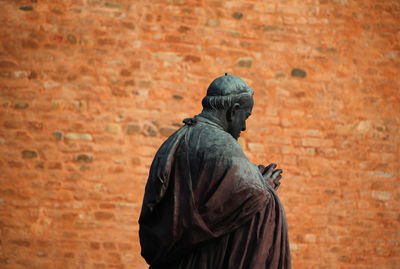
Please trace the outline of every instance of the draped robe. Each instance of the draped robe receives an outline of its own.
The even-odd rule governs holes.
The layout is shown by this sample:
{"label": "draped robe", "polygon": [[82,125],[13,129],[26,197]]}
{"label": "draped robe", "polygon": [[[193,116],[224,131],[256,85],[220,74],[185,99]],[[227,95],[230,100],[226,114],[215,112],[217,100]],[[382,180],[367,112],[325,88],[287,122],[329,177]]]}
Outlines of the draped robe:
{"label": "draped robe", "polygon": [[279,268],[291,268],[286,218],[282,205],[274,189],[268,185],[257,167],[247,159],[237,141],[214,120],[201,115],[185,120],[186,124],[167,139],[159,149],[152,163],[144,197],[139,223],[139,233],[143,256],[152,269],[205,269],[232,268],[236,269]]}

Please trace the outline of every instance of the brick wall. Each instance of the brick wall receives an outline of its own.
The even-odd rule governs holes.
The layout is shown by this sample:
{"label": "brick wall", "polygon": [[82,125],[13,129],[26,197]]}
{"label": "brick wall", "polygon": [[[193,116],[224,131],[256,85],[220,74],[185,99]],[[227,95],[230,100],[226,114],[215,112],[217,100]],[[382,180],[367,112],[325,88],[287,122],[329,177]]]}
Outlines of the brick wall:
{"label": "brick wall", "polygon": [[285,172],[280,194],[285,205],[289,226],[294,268],[400,268],[400,259],[399,118],[400,3],[396,0],[377,1],[327,0],[243,0],[239,1],[183,0],[136,1],[70,0],[60,1],[40,0],[0,0],[0,268],[147,268],[139,253],[137,220],[149,166],[155,151],[170,133],[179,127],[182,119],[200,112],[200,101],[212,79],[226,72],[243,77],[255,90],[255,109],[241,143],[250,159],[257,163],[277,162]]}

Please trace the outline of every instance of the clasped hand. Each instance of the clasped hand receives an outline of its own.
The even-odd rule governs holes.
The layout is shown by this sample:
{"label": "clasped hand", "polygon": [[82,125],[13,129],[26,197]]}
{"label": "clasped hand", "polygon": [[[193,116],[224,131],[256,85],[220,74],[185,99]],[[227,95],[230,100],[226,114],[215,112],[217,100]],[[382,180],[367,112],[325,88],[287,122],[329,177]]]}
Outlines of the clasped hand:
{"label": "clasped hand", "polygon": [[272,163],[273,164],[269,164],[266,168],[264,165],[258,165],[258,167],[261,173],[268,184],[276,190],[278,189],[280,185],[280,181],[282,177],[281,173],[284,172],[280,169],[274,169],[278,166],[276,164]]}

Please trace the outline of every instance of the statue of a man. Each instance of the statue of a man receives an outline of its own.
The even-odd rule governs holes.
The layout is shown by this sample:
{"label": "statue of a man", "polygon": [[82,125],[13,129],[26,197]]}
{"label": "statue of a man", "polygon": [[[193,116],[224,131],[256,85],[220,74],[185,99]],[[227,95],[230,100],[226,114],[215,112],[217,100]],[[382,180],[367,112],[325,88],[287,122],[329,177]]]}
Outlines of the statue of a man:
{"label": "statue of a man", "polygon": [[240,77],[225,75],[214,80],[209,87],[206,95],[202,101],[203,111],[195,117],[184,120],[185,125],[169,137],[158,151],[153,161],[145,191],[141,214],[139,221],[140,229],[139,233],[142,250],[142,255],[149,264],[151,269],[219,269],[227,269],[291,268],[287,226],[283,207],[276,192],[280,182],[282,170],[276,168],[275,163],[268,166],[257,166],[249,162],[237,141],[241,132],[246,129],[246,120],[251,114],[253,106],[253,91]]}

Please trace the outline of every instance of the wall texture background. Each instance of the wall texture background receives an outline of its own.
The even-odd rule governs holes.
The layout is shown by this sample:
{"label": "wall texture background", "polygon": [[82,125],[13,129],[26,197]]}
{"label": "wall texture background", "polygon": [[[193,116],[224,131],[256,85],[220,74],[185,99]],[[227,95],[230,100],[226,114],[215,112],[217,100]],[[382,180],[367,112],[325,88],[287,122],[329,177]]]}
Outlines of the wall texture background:
{"label": "wall texture background", "polygon": [[277,163],[285,170],[280,194],[287,212],[294,268],[400,268],[400,189],[399,185],[400,99],[400,2],[396,0],[251,0],[229,1],[205,0],[161,0],[155,1],[105,0],[0,0],[0,268],[147,268],[140,256],[137,221],[149,166],[155,152],[166,137],[179,127],[183,118],[193,116],[201,111],[200,101],[212,79],[226,72],[243,77],[255,90],[256,105],[246,133],[240,142],[249,158],[256,163]]}

